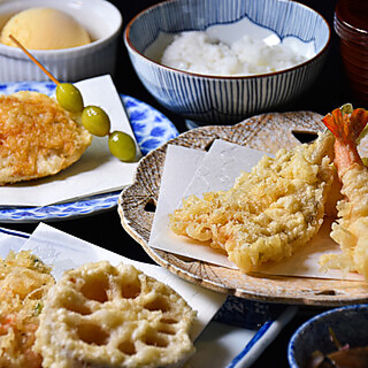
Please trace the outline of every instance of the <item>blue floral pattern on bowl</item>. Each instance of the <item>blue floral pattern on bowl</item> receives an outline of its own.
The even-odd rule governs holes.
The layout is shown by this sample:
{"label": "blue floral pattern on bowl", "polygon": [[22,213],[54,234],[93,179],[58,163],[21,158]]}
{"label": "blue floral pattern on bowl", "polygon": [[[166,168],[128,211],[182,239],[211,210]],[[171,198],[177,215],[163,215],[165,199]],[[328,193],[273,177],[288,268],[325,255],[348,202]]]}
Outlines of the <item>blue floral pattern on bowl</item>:
{"label": "blue floral pattern on bowl", "polygon": [[[95,214],[101,211],[112,209],[116,206],[120,192],[111,192],[100,195],[85,198],[76,201],[42,207],[18,207],[0,206],[0,222],[6,223],[15,221],[22,222],[55,221],[85,215]],[[145,155],[179,134],[173,123],[164,115],[147,104],[130,96],[125,95],[121,95],[122,100],[128,115],[139,146],[143,155]],[[5,94],[11,94],[23,90],[35,91],[49,95],[53,95],[55,88],[55,84],[50,82],[15,82],[11,83],[0,83],[0,93]]]}

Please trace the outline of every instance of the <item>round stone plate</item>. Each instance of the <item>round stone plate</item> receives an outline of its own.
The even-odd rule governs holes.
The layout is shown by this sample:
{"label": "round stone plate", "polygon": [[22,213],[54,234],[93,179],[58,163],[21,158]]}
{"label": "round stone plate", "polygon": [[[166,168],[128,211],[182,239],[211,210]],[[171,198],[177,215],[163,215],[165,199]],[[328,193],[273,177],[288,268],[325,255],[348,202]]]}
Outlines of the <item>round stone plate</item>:
{"label": "round stone plate", "polygon": [[[368,287],[366,283],[338,280],[272,276],[260,276],[246,275],[237,270],[216,266],[205,262],[193,260],[151,248],[148,244],[154,213],[154,208],[158,198],[161,176],[168,144],[174,144],[206,151],[215,139],[221,139],[267,152],[274,153],[281,147],[290,148],[301,143],[296,137],[313,138],[313,133],[324,130],[320,115],[312,112],[303,111],[299,112],[263,114],[248,119],[234,126],[211,126],[201,127],[184,133],[151,152],[139,162],[134,183],[121,192],[118,202],[118,209],[124,229],[140,244],[154,261],[179,276],[189,281],[219,292],[229,293],[248,299],[291,304],[328,306],[344,305],[368,301]],[[366,153],[368,145],[364,144],[362,151]]]}

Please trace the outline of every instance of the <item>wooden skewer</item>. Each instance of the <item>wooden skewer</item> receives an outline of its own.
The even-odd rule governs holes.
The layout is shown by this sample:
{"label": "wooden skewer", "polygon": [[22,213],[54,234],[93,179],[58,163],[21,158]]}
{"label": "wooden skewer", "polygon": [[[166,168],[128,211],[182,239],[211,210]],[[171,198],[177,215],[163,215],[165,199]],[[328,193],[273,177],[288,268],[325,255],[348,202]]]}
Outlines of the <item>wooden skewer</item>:
{"label": "wooden skewer", "polygon": [[57,86],[60,82],[40,63],[19,41],[14,37],[14,36],[10,34],[9,37],[30,59],[54,82]]}

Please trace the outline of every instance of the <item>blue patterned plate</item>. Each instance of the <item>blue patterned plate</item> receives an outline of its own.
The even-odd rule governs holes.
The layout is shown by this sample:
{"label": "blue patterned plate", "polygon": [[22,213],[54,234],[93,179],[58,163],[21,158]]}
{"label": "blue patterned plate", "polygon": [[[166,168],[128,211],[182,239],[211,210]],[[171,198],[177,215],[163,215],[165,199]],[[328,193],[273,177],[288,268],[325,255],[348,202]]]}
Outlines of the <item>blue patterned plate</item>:
{"label": "blue patterned plate", "polygon": [[[230,295],[215,316],[202,332],[195,342],[197,352],[190,359],[188,365],[192,367],[231,368],[248,368],[253,364],[266,348],[278,335],[288,322],[294,317],[298,307],[247,300]],[[8,253],[10,249],[17,252],[21,249],[25,241],[29,238],[30,234],[0,227],[0,239],[2,246],[0,250],[0,257],[4,258]],[[121,256],[115,254],[118,260]]]}
{"label": "blue patterned plate", "polygon": [[[27,222],[54,221],[86,215],[95,214],[99,212],[114,208],[117,204],[117,200],[120,192],[113,192],[85,198],[75,201],[42,207],[0,207],[0,222],[4,223],[17,222]],[[129,118],[139,146],[143,155],[145,155],[169,140],[177,136],[178,132],[172,122],[161,113],[147,104],[129,96],[123,95],[121,97]],[[0,93],[11,94],[23,90],[28,90],[40,92],[50,95],[54,93],[55,85],[50,82],[18,82],[13,83],[0,83]]]}

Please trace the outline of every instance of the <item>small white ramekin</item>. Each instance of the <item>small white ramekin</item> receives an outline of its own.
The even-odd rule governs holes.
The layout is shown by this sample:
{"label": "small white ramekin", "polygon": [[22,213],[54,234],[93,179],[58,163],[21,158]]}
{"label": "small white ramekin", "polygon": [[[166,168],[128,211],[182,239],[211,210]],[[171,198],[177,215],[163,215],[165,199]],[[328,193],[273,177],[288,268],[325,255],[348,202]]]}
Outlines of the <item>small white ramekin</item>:
{"label": "small white ramekin", "polygon": [[[106,0],[1,0],[0,5],[0,29],[11,16],[23,10],[34,7],[51,7],[62,11],[74,17],[89,33],[93,41],[89,44],[77,47],[57,50],[29,50],[58,80],[73,82],[98,75],[107,74],[113,75],[115,70],[118,38],[122,28],[122,16],[118,9]],[[0,82],[27,81],[45,81],[49,79],[19,48],[4,45],[0,43]]]}

